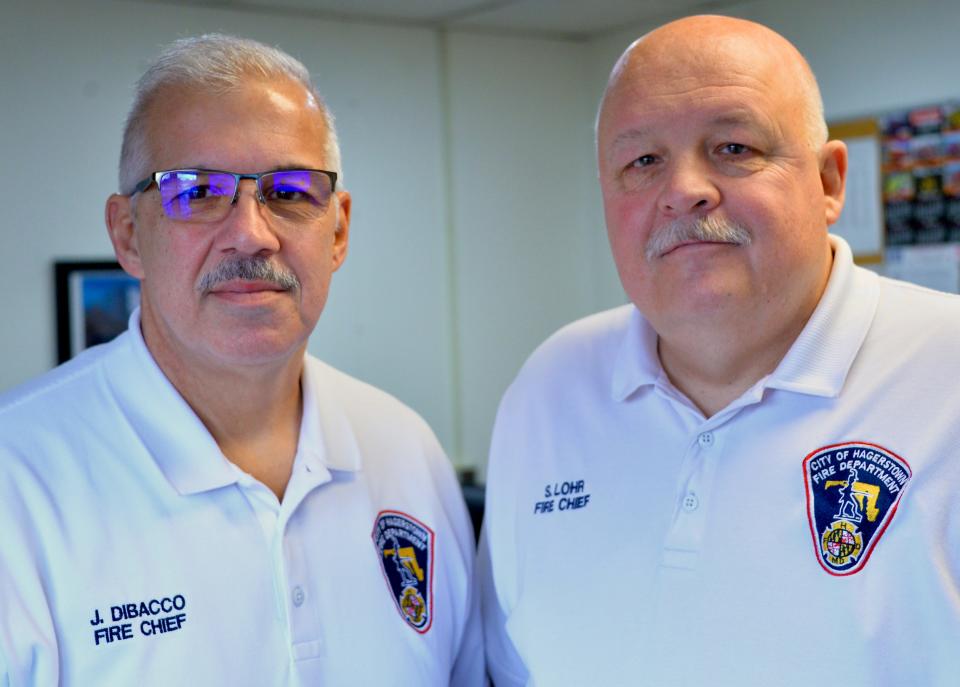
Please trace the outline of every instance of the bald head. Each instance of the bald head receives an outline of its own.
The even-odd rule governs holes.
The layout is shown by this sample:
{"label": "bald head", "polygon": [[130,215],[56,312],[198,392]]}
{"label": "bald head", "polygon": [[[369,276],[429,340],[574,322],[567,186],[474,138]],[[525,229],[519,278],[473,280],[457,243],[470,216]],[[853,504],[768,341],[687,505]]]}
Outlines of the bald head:
{"label": "bald head", "polygon": [[688,80],[710,70],[724,70],[741,74],[782,90],[801,114],[809,144],[814,149],[818,149],[828,140],[822,101],[815,77],[806,60],[794,46],[781,35],[760,24],[731,17],[704,15],[683,18],[660,27],[643,36],[630,45],[614,66],[601,102],[598,123],[602,119],[608,102],[613,98],[636,97],[637,85],[650,75],[673,80],[679,90]]}
{"label": "bald head", "polygon": [[597,126],[598,170],[608,234],[625,291],[663,340],[719,342],[718,331],[741,350],[758,342],[738,340],[746,333],[767,332],[781,344],[791,342],[813,309],[825,285],[832,258],[827,230],[842,210],[847,152],[843,142],[826,140],[819,94],[812,72],[800,53],[779,34],[754,23],[724,17],[696,16],[667,24],[636,41],[616,64],[603,99]]}

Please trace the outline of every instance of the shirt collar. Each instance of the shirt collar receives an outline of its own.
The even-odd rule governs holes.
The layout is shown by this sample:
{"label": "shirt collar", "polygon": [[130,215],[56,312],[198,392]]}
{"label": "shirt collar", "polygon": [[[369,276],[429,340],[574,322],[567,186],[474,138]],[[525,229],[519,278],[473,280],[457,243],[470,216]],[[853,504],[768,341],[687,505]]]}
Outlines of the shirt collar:
{"label": "shirt collar", "polygon": [[861,347],[874,318],[879,300],[879,279],[876,273],[854,266],[850,247],[842,238],[830,235],[830,242],[834,255],[833,264],[827,286],[816,308],[799,336],[767,381],[766,387],[825,397],[835,397],[839,395],[851,366]]}
{"label": "shirt collar", "polygon": [[182,495],[197,493],[236,483],[238,474],[220,450],[213,437],[159,367],[145,344],[140,327],[140,311],[138,307],[130,316],[128,329],[117,343],[121,347],[105,367],[105,373],[117,399],[120,412],[124,414],[144,446],[172,486]]}
{"label": "shirt collar", "polygon": [[614,400],[623,401],[643,385],[654,385],[663,374],[657,351],[657,334],[653,328],[634,306],[631,310],[624,335],[614,363],[611,389]]}
{"label": "shirt collar", "polygon": [[355,429],[344,407],[344,395],[338,387],[344,375],[307,354],[301,380],[303,399],[303,416],[298,447],[298,458],[312,467],[322,466],[331,470],[348,471],[358,471],[362,468],[361,453]]}
{"label": "shirt collar", "polygon": [[[117,399],[119,407],[166,478],[180,495],[199,493],[236,483],[240,473],[223,454],[213,437],[159,367],[146,345],[140,327],[140,311],[137,307],[130,317],[127,332],[114,344],[118,346],[117,354],[104,369]],[[296,461],[317,469],[324,468],[355,471],[360,469],[360,453],[352,427],[341,405],[336,402],[334,381],[335,371],[307,356],[301,379],[303,409]]]}
{"label": "shirt collar", "polygon": [[[803,330],[775,370],[764,382],[763,386],[830,398],[839,394],[851,365],[860,348],[875,314],[879,297],[878,278],[876,274],[854,266],[850,247],[842,238],[831,235],[829,239],[833,254],[833,262],[827,286],[818,304]],[[623,401],[642,386],[666,382],[657,351],[657,334],[639,311],[633,308],[613,368],[611,391],[614,400]]]}

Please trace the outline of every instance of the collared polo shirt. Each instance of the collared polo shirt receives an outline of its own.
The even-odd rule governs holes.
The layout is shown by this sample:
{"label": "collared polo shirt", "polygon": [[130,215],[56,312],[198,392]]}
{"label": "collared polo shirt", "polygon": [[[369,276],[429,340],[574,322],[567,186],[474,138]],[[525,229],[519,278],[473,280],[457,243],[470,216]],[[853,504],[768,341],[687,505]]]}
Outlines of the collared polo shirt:
{"label": "collared polo shirt", "polygon": [[633,305],[601,313],[562,329],[534,353],[502,400],[492,442],[480,567],[489,671],[498,687],[514,685],[801,686],[831,682],[866,687],[957,684],[960,666],[960,397],[955,388],[960,372],[960,299],[880,277],[853,265],[848,244],[833,236],[834,263],[826,290],[805,328],[774,371],[709,419],[669,381],[658,360],[655,333]]}
{"label": "collared polo shirt", "polygon": [[8,395],[0,404],[0,684],[13,687],[51,685],[481,685],[484,680],[481,638],[472,576],[473,542],[471,527],[452,469],[426,423],[395,399],[308,356],[302,373],[303,419],[291,476],[282,503],[267,487],[228,461],[199,419],[158,368],[143,342],[136,313],[128,332]]}

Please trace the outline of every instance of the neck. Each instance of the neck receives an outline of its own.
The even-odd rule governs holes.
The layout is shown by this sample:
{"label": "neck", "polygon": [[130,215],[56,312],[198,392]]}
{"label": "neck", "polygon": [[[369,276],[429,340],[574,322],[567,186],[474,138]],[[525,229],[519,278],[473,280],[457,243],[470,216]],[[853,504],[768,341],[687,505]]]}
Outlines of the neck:
{"label": "neck", "polygon": [[151,347],[151,351],[163,372],[205,425],[226,457],[237,466],[263,483],[281,500],[290,476],[299,439],[302,404],[300,380],[303,364],[303,350],[279,363],[252,366],[232,365],[215,365],[193,362],[189,364],[174,356],[158,356]]}
{"label": "neck", "polygon": [[[738,398],[758,381],[774,370],[799,334],[802,324],[796,332],[782,332],[775,338],[768,338],[751,346],[744,345],[741,332],[712,332],[707,335],[702,332],[685,336],[659,337],[658,351],[662,367],[674,385],[694,403],[706,417],[711,417]],[[707,340],[709,345],[702,345]]]}
{"label": "neck", "polygon": [[658,352],[661,364],[673,384],[691,400],[707,417],[711,417],[734,401],[765,376],[773,372],[801,333],[825,290],[829,272],[829,263],[821,278],[792,300],[788,297],[769,301],[771,308],[747,308],[738,317],[736,312],[718,312],[710,316],[703,314],[668,323],[672,326],[655,327],[658,333]]}

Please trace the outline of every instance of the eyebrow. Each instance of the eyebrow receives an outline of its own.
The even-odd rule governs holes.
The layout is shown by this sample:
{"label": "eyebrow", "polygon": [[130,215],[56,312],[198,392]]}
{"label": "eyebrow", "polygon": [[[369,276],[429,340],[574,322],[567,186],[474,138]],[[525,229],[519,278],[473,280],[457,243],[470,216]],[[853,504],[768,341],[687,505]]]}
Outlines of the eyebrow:
{"label": "eyebrow", "polygon": [[[758,127],[757,120],[748,111],[743,112],[723,113],[706,121],[708,125],[717,126],[739,126]],[[638,127],[628,129],[618,134],[613,140],[609,150],[614,151],[619,147],[627,143],[645,138],[652,134],[653,127]]]}
{"label": "eyebrow", "polygon": [[624,145],[636,140],[642,139],[651,134],[651,127],[642,127],[640,128],[632,128],[618,134],[613,140],[605,152],[604,157],[608,160],[616,156],[618,150]]}
{"label": "eyebrow", "polygon": [[[317,168],[309,165],[297,163],[281,163],[264,170],[249,173],[266,173],[282,171],[300,170],[317,169]],[[192,165],[185,165],[169,169],[186,170],[222,171],[233,173],[246,173],[244,172],[236,172],[207,164],[196,164]]]}
{"label": "eyebrow", "polygon": [[611,148],[615,148],[624,143],[643,138],[650,134],[651,128],[649,127],[644,127],[642,128],[632,128],[618,134],[611,143]]}

